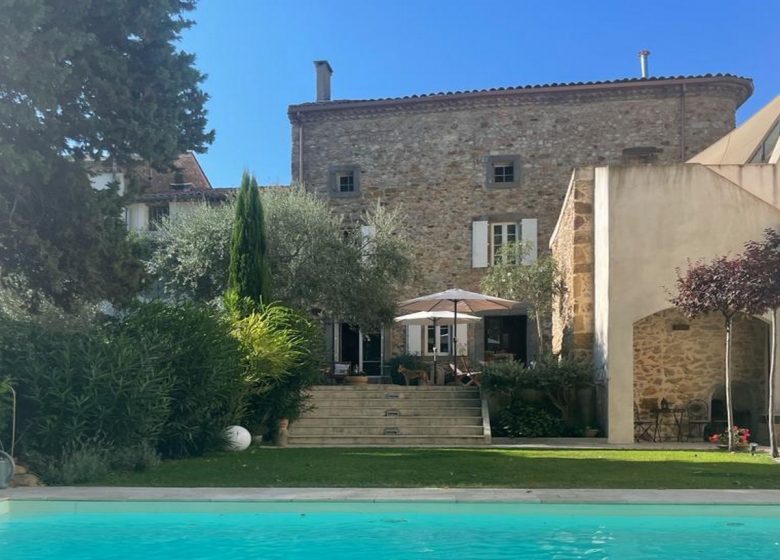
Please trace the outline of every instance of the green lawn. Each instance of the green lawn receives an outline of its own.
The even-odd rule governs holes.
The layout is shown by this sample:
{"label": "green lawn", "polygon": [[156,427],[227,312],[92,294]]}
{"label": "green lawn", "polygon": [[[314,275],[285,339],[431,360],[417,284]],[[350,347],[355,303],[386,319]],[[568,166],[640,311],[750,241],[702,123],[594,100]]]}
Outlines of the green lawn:
{"label": "green lawn", "polygon": [[157,468],[147,472],[114,474],[99,485],[198,487],[202,486],[233,487],[470,487],[571,488],[626,488],[649,489],[676,488],[780,488],[780,465],[773,463],[767,455],[731,454],[715,451],[536,450],[482,449],[304,449],[255,448],[242,453],[219,453],[207,457],[164,462]]}

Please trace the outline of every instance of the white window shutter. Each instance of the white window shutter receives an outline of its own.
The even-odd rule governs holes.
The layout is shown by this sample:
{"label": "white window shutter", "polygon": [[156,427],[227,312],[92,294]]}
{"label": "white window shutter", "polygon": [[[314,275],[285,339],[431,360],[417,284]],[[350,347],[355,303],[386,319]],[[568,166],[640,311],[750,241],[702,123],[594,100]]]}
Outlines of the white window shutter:
{"label": "white window shutter", "polygon": [[527,251],[523,259],[523,264],[532,264],[537,260],[538,250],[537,219],[523,219],[521,222],[521,226],[522,240],[527,247]]}
{"label": "white window shutter", "polygon": [[421,350],[422,334],[421,325],[408,325],[407,328],[406,350],[408,354],[417,355],[421,355]]}
{"label": "white window shutter", "polygon": [[484,268],[488,266],[488,221],[474,221],[472,224],[472,268]]}
{"label": "white window shutter", "polygon": [[458,356],[468,356],[468,325],[465,323],[459,323],[457,326],[457,346],[458,344],[457,353]]}
{"label": "white window shutter", "polygon": [[374,241],[376,234],[376,227],[373,225],[361,225],[361,234],[363,249],[363,258],[373,253],[374,247]]}

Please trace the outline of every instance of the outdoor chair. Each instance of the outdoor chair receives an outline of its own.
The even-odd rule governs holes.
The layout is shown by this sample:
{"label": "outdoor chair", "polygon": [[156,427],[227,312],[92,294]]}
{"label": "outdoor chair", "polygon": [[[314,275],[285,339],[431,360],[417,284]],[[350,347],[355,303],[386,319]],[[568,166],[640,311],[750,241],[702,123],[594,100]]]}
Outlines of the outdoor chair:
{"label": "outdoor chair", "polygon": [[635,441],[639,442],[642,441],[653,441],[654,439],[653,434],[650,432],[656,427],[656,421],[642,420],[639,409],[635,403],[634,408],[634,423]]}
{"label": "outdoor chair", "polygon": [[706,402],[700,399],[693,399],[686,406],[686,413],[688,426],[687,439],[690,441],[703,441],[705,427],[710,424],[709,412],[709,408]]}
{"label": "outdoor chair", "polygon": [[481,372],[471,371],[464,371],[458,368],[454,363],[450,363],[449,366],[455,376],[457,382],[466,386],[473,385],[479,386],[480,382]]}

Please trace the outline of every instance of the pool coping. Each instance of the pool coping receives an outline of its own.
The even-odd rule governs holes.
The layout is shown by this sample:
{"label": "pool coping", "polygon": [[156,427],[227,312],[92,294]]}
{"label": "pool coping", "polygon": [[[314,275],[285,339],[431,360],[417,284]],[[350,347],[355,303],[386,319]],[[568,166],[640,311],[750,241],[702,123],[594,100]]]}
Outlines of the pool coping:
{"label": "pool coping", "polygon": [[534,503],[651,504],[752,505],[780,505],[780,490],[742,489],[717,490],[693,489],[638,490],[630,489],[518,489],[496,488],[215,488],[127,487],[42,487],[38,488],[17,488],[0,491],[0,502],[20,500],[51,501],[140,501],[221,502],[375,502],[504,503]]}

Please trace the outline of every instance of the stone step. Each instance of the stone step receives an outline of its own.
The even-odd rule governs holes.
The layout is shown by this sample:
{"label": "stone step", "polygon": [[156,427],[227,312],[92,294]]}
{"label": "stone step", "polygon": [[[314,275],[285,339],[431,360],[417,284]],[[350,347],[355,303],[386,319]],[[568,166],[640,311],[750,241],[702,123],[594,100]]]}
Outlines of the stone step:
{"label": "stone step", "polygon": [[479,406],[481,402],[479,398],[470,397],[466,398],[459,397],[443,398],[430,398],[426,399],[414,398],[381,398],[355,397],[349,398],[345,396],[334,397],[318,397],[310,400],[310,404],[319,408],[334,407],[356,407],[360,406],[368,408],[399,407],[432,407],[436,408],[443,407]]}
{"label": "stone step", "polygon": [[473,417],[482,415],[482,410],[480,406],[436,407],[413,407],[388,405],[380,407],[346,406],[333,407],[329,406],[319,406],[315,404],[313,409],[303,414],[302,418],[337,417],[354,417],[358,416],[371,417],[393,417],[398,416],[405,417],[428,416],[450,416]]}
{"label": "stone step", "polygon": [[374,447],[442,446],[477,446],[486,444],[483,436],[420,436],[394,436],[390,435],[376,436],[296,436],[290,435],[287,442],[291,446],[332,447],[359,447],[363,446]]}
{"label": "stone step", "polygon": [[482,416],[411,416],[389,417],[385,416],[377,417],[356,416],[352,417],[310,417],[304,416],[291,423],[290,429],[301,427],[347,427],[354,426],[387,427],[391,426],[408,427],[431,426],[475,426],[482,427]]}
{"label": "stone step", "polygon": [[375,436],[392,435],[415,436],[480,436],[484,433],[481,421],[479,426],[448,426],[444,425],[432,426],[387,426],[383,427],[361,426],[341,426],[337,427],[329,426],[301,426],[297,423],[289,427],[289,435],[297,437],[310,436]]}
{"label": "stone step", "polygon": [[413,386],[387,384],[385,385],[320,385],[311,387],[308,391],[317,393],[340,392],[348,392],[363,393],[392,391],[410,393],[473,393],[479,394],[479,388],[472,386],[435,386],[431,385]]}

